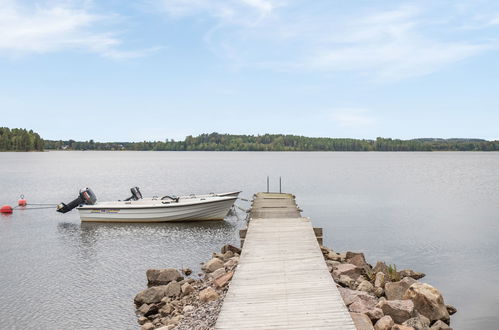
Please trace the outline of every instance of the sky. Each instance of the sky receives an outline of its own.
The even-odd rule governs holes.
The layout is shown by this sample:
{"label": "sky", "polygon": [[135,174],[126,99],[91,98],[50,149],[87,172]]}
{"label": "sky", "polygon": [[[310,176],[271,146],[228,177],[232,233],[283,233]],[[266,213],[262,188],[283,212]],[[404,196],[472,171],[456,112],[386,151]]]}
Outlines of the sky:
{"label": "sky", "polygon": [[0,0],[0,126],[29,128],[37,132],[45,139],[64,139],[107,141],[129,141],[182,139],[186,136],[213,132],[239,134],[283,133],[309,136],[365,138],[388,137],[406,139],[423,137],[499,139],[499,2],[481,0],[359,1],[313,0],[133,0]]}

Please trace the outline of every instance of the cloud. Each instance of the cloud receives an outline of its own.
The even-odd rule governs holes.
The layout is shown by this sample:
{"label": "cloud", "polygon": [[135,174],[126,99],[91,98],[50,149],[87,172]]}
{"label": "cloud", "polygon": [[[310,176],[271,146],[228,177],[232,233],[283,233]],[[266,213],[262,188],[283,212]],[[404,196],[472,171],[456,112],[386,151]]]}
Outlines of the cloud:
{"label": "cloud", "polygon": [[365,128],[370,127],[376,124],[375,117],[371,116],[369,110],[364,108],[340,108],[334,110],[328,117],[335,122],[338,126],[348,128]]}
{"label": "cloud", "polygon": [[[184,17],[207,14],[214,20],[212,28],[207,31],[204,39],[216,55],[223,56],[238,66],[256,67],[268,70],[318,72],[353,72],[373,80],[393,81],[430,74],[459,61],[475,56],[487,51],[498,49],[498,40],[482,38],[478,35],[460,34],[455,21],[474,23],[477,11],[486,9],[468,2],[466,11],[459,7],[444,6],[447,11],[430,3],[420,3],[416,5],[395,5],[373,8],[357,5],[340,10],[326,2],[311,2],[299,0],[278,1],[262,0],[225,0],[221,1],[179,0],[163,0],[165,11]],[[491,18],[488,27],[496,20]],[[436,11],[440,17],[433,16]]]}
{"label": "cloud", "polygon": [[87,1],[66,1],[56,4],[52,2],[40,3],[36,5],[27,5],[15,0],[0,0],[0,54],[14,56],[34,53],[38,54],[69,50],[81,50],[96,53],[102,56],[117,59],[143,56],[155,49],[139,50],[121,50],[122,42],[115,33],[108,31],[99,31],[97,27],[114,21],[117,17],[113,15],[105,15],[93,13],[90,9]]}
{"label": "cloud", "polygon": [[200,15],[207,15],[218,20],[219,23],[249,26],[256,24],[260,20],[271,14],[275,6],[273,2],[269,0],[219,0],[215,1],[199,0],[163,0],[159,2],[159,7],[157,2],[150,2],[161,10],[174,17],[186,17]]}

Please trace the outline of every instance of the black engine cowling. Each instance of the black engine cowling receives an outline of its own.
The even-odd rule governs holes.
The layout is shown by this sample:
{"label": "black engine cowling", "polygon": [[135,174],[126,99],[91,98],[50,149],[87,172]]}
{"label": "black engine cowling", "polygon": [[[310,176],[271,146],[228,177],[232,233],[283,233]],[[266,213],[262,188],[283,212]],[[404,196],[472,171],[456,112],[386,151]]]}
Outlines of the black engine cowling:
{"label": "black engine cowling", "polygon": [[132,200],[136,201],[143,198],[141,193],[139,187],[134,187],[130,189],[132,196],[128,197],[130,198],[125,199],[125,201],[129,201]]}
{"label": "black engine cowling", "polygon": [[57,211],[61,213],[66,213],[70,211],[76,207],[80,205],[86,204],[87,205],[94,205],[97,201],[97,200],[96,196],[90,188],[86,188],[80,190],[78,198],[72,201],[67,204],[63,203],[60,203],[57,207]]}

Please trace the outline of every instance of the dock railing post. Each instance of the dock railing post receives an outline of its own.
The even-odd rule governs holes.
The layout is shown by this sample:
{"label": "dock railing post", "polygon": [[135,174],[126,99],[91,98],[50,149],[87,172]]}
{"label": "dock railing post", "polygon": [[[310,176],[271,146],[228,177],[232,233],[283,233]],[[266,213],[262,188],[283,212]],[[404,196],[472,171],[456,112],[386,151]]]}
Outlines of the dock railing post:
{"label": "dock railing post", "polygon": [[281,177],[279,177],[279,193],[282,193],[281,181]]}
{"label": "dock railing post", "polygon": [[269,193],[269,176],[267,176],[267,193]]}

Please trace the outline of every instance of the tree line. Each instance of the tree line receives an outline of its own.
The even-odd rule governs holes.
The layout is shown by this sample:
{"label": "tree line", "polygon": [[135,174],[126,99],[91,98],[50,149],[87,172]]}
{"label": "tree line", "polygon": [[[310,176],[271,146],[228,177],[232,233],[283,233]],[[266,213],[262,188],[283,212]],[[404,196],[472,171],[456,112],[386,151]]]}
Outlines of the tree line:
{"label": "tree line", "polygon": [[28,131],[25,129],[16,128],[12,129],[5,127],[0,127],[0,151],[44,151],[44,142],[39,135],[31,130]]}
{"label": "tree line", "polygon": [[336,138],[320,138],[278,134],[252,135],[239,135],[213,133],[209,134],[203,134],[194,137],[189,135],[182,141],[167,140],[163,141],[121,142],[105,142],[64,140],[45,140],[44,149],[59,150],[111,150],[164,151],[499,151],[499,141],[489,141],[481,139],[436,139],[432,138],[404,140],[378,137],[376,140],[362,139]]}

